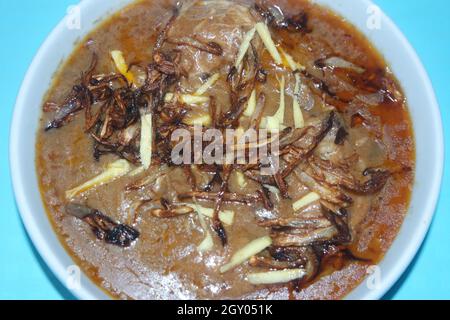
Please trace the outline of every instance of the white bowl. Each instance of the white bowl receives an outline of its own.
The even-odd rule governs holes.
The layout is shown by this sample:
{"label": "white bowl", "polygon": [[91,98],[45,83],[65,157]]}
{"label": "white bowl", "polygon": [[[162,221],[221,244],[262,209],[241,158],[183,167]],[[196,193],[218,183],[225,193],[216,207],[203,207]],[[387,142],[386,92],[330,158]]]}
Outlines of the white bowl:
{"label": "white bowl", "polygon": [[[407,215],[399,233],[380,265],[378,286],[369,286],[363,283],[350,293],[347,298],[352,299],[380,299],[401,275],[409,264],[418,250],[430,225],[439,193],[443,167],[443,133],[439,108],[428,76],[415,52],[404,36],[389,18],[380,12],[380,29],[369,29],[366,24],[371,15],[377,12],[370,0],[316,0],[315,2],[328,6],[348,20],[364,33],[385,57],[402,86],[407,97],[414,128],[416,143],[416,175],[411,204]],[[35,148],[36,136],[43,98],[51,83],[52,76],[64,58],[68,57],[74,48],[74,44],[92,30],[98,21],[131,2],[133,0],[83,0],[79,5],[81,24],[81,29],[69,29],[65,19],[53,30],[36,55],[25,77],[16,102],[10,134],[10,160],[11,172],[16,199],[25,226],[35,246],[50,268],[62,283],[66,284],[68,268],[74,263],[59,241],[46,215],[38,188],[38,179],[35,168]],[[69,288],[73,294],[80,299],[104,299],[109,297],[86,276],[81,274],[81,285]]]}

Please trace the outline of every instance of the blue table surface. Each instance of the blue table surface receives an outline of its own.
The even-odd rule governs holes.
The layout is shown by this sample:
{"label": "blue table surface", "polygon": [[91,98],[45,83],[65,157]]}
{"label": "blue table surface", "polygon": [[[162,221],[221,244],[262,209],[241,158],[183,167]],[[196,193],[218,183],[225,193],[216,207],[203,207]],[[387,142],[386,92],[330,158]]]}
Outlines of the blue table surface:
{"label": "blue table surface", "polygon": [[[55,277],[36,252],[25,231],[16,206],[10,180],[8,157],[8,145],[10,121],[19,87],[26,71],[40,45],[55,25],[65,14],[69,5],[76,4],[76,0],[26,0],[16,1],[0,0],[0,10],[3,14],[0,23],[2,43],[0,51],[0,93],[1,97],[0,116],[0,211],[0,299],[75,299]],[[440,105],[444,124],[446,143],[446,158],[448,159],[450,132],[450,94],[448,76],[450,69],[450,16],[448,12],[450,6],[447,0],[426,1],[422,0],[377,0],[376,2],[396,23],[405,34],[417,51],[431,77]],[[432,226],[422,247],[413,262],[402,277],[388,293],[384,299],[450,299],[450,251],[448,247],[450,236],[450,199],[448,191],[450,187],[450,167],[446,166],[440,199]]]}

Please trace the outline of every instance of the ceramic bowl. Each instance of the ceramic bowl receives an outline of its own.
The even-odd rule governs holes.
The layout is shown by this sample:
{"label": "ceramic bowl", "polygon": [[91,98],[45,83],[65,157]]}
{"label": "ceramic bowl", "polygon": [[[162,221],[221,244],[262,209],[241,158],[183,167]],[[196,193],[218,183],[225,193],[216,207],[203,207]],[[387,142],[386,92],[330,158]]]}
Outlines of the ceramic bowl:
{"label": "ceramic bowl", "polygon": [[[416,147],[416,175],[410,208],[399,233],[386,255],[379,265],[377,285],[369,285],[365,280],[346,297],[349,299],[380,299],[398,279],[410,263],[420,247],[431,222],[440,190],[443,164],[443,135],[440,113],[433,89],[427,74],[417,55],[405,37],[390,19],[368,0],[316,0],[315,2],[329,7],[349,21],[368,37],[373,44],[384,56],[403,88],[407,98],[414,128]],[[62,283],[66,284],[71,292],[80,299],[104,299],[109,297],[84,274],[80,275],[81,285],[73,286],[68,281],[73,261],[61,244],[50,223],[44,208],[38,187],[38,179],[35,167],[35,148],[36,136],[43,98],[51,83],[52,77],[64,59],[70,55],[78,41],[91,31],[98,23],[116,11],[132,2],[132,0],[82,0],[78,6],[73,8],[75,14],[80,14],[81,22],[79,30],[67,19],[62,20],[48,37],[34,58],[21,87],[14,110],[10,138],[10,160],[11,172],[16,199],[25,227],[36,248],[49,267]]]}

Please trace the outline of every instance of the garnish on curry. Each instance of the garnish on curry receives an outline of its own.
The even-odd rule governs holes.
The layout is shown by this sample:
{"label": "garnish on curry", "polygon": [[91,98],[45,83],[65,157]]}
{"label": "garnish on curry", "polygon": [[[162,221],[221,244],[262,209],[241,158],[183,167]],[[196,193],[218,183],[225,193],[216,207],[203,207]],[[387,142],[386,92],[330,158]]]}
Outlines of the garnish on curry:
{"label": "garnish on curry", "polygon": [[[83,40],[58,73],[43,106],[42,129],[38,132],[37,165],[43,198],[55,228],[65,246],[85,272],[106,291],[117,298],[233,298],[298,299],[341,298],[363,280],[368,266],[378,263],[390,246],[407,211],[414,173],[414,138],[404,95],[385,62],[358,31],[328,10],[303,0],[263,1],[201,1],[141,0],[125,8],[103,23]],[[229,128],[241,135],[249,129],[266,130],[269,138],[257,144],[270,150],[264,159],[258,152],[254,163],[218,161],[213,163],[179,163],[172,158],[177,142],[171,138],[178,129],[205,133],[212,129],[224,135]],[[226,156],[236,160],[236,151],[241,150],[248,156],[252,144],[236,142]],[[271,174],[262,174],[262,167],[274,168]],[[271,147],[276,139],[278,152],[270,152]],[[195,150],[195,140],[188,143]]]}

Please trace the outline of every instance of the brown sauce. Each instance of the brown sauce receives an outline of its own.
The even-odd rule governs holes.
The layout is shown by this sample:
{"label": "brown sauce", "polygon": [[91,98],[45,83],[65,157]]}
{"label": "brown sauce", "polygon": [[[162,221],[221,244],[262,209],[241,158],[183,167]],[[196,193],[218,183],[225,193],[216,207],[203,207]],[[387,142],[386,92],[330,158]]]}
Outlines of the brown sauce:
{"label": "brown sauce", "polygon": [[[127,249],[100,241],[84,221],[66,214],[67,201],[65,192],[101,173],[108,163],[118,159],[117,155],[102,156],[98,162],[93,159],[93,140],[85,131],[85,117],[82,110],[60,128],[43,132],[44,128],[54,116],[55,112],[43,112],[38,138],[36,163],[43,200],[55,229],[63,244],[76,262],[91,279],[113,297],[124,299],[177,299],[192,298],[211,299],[247,298],[270,299],[339,299],[346,295],[364,279],[367,267],[380,261],[394,239],[407,212],[413,182],[415,154],[412,126],[400,86],[380,55],[356,29],[330,11],[306,1],[273,1],[286,13],[304,13],[308,18],[303,30],[278,29],[271,27],[272,38],[296,60],[307,68],[300,76],[307,87],[309,106],[302,105],[306,124],[315,123],[333,110],[347,132],[342,145],[334,144],[336,131],[331,130],[313,151],[313,156],[331,161],[350,162],[350,172],[359,179],[365,179],[361,173],[368,168],[382,168],[392,173],[382,189],[376,193],[362,194],[346,190],[353,201],[347,208],[351,241],[345,244],[345,250],[335,255],[321,253],[322,261],[315,277],[307,282],[259,286],[250,284],[246,279],[247,274],[259,269],[245,263],[222,275],[218,270],[236,251],[252,240],[270,234],[269,230],[256,222],[269,214],[260,206],[225,203],[221,209],[235,211],[235,221],[231,227],[226,227],[229,242],[224,248],[212,229],[215,247],[210,251],[200,254],[196,247],[205,237],[197,214],[165,219],[152,216],[147,210],[136,210],[136,205],[156,194],[171,200],[192,189],[183,169],[177,166],[156,185],[125,192],[127,186],[142,177],[124,177],[78,195],[76,201],[105,213],[115,221],[130,225],[139,230],[140,237]],[[148,63],[152,60],[153,47],[160,31],[172,14],[173,1],[141,0],[127,7],[104,22],[78,44],[75,50],[58,72],[45,100],[61,104],[90,64],[93,51],[98,57],[95,74],[109,74],[116,71],[110,56],[111,50],[121,50],[128,63]],[[238,28],[250,29],[255,18],[251,15],[240,17],[221,0],[215,8],[219,12],[204,28],[198,23],[208,11],[189,9],[178,17],[171,32],[171,37],[181,37],[185,34],[197,33],[215,40],[225,49],[221,58],[198,54],[199,64],[193,65],[189,55],[180,62],[192,77],[181,82],[184,87],[191,90],[201,85],[200,74],[203,69],[218,70],[223,75],[234,60],[244,32]],[[293,127],[294,74],[274,65],[271,56],[260,41],[254,44],[260,52],[260,63],[268,73],[267,82],[256,85],[256,90],[266,93],[264,116],[273,115],[279,107],[278,77],[283,74],[286,80],[286,97],[285,126]],[[285,178],[290,198],[275,203],[275,208],[268,216],[289,218],[293,215],[292,202],[311,191],[294,173]],[[224,113],[230,108],[226,79],[222,76],[207,94],[216,98],[217,108]],[[365,70],[363,75],[337,68],[322,67],[321,62],[331,57],[339,57]],[[254,195],[260,185],[249,179],[246,187],[241,187],[232,173],[228,187],[232,192]],[[373,96],[380,81],[388,92],[383,96]],[[213,208],[214,202],[201,201],[202,206]],[[239,1],[243,7],[252,6],[253,1]],[[199,184],[211,177],[202,175],[196,180]],[[365,99],[381,98],[374,106]],[[220,38],[220,32],[234,36]],[[248,125],[248,119],[241,122],[242,127]],[[321,206],[314,204],[311,210],[316,210]],[[196,50],[183,48],[195,54]],[[322,243],[319,250],[326,250]]]}

